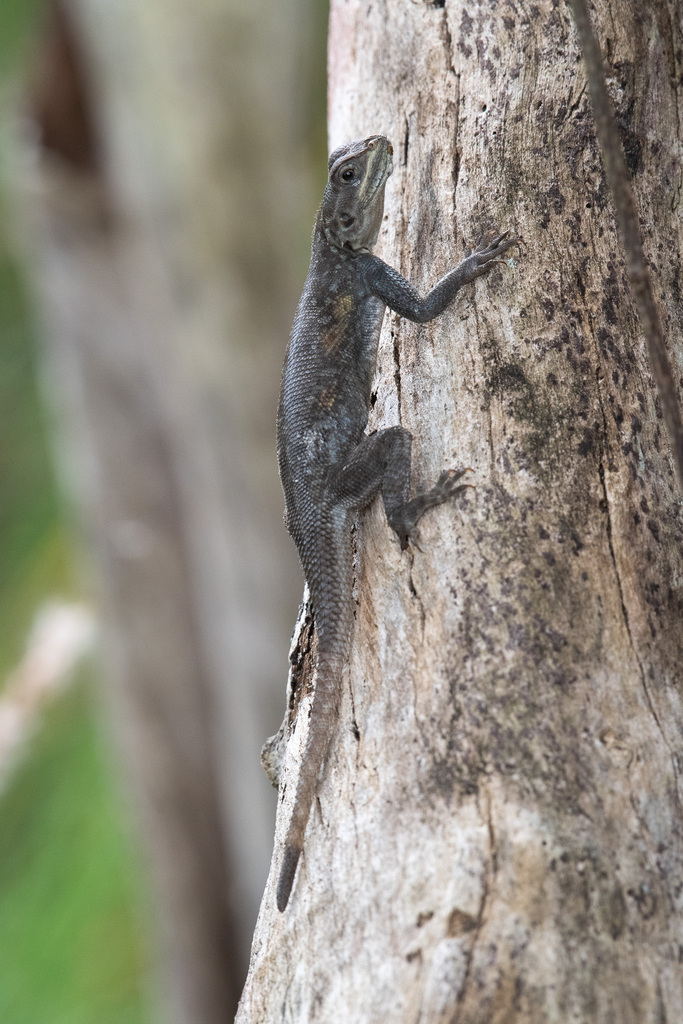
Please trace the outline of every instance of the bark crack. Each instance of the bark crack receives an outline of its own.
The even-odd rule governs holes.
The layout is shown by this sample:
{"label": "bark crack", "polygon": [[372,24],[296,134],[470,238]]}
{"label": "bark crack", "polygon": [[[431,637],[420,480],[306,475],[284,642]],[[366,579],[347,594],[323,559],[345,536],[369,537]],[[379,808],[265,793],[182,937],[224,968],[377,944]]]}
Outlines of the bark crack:
{"label": "bark crack", "polygon": [[577,110],[582,98],[586,92],[587,86],[587,81],[584,81],[576,100],[571,105],[568,109],[567,119],[573,116]]}
{"label": "bark crack", "polygon": [[469,985],[475,951],[483,923],[490,892],[489,874],[494,876],[497,872],[497,852],[492,818],[490,794],[487,793],[487,804],[486,813],[490,847],[489,854],[489,868],[482,880],[482,895],[473,932],[473,936],[466,963],[463,979],[457,997],[455,1005],[455,1011],[451,1019],[451,1024],[457,1024],[460,1017],[460,1013]]}
{"label": "bark crack", "polygon": [[400,354],[398,338],[398,333],[392,324],[391,331],[392,347],[394,367],[394,371],[393,375],[397,394],[397,403],[399,422],[402,422],[401,408],[402,404],[400,365]]}
{"label": "bark crack", "polygon": [[407,116],[405,120],[406,125],[404,138],[403,153],[404,161],[404,166],[407,167],[409,149],[410,137],[410,120]]}
{"label": "bark crack", "polygon": [[[681,192],[683,188],[683,170],[678,173],[678,182],[673,191],[671,210],[675,211],[680,204],[681,198]],[[679,103],[680,91],[677,91],[675,104],[674,104],[676,115],[676,129],[675,138],[681,139],[681,121]],[[670,6],[667,4],[666,11],[669,29],[669,39],[674,40],[674,26]],[[672,54],[672,61],[674,65],[674,76],[676,81],[680,81],[680,75],[679,64],[677,57],[676,48]]]}
{"label": "bark crack", "polygon": [[624,623],[630,646],[637,664],[642,686],[648,707],[670,753],[676,777],[676,769],[670,745],[653,704],[647,683],[645,672],[632,635],[620,573],[613,543],[613,533],[610,508],[610,503],[606,483],[604,465],[601,458],[599,465],[599,474],[607,518],[607,534],[609,550],[614,569]]}
{"label": "bark crack", "polygon": [[457,77],[457,73],[455,70],[453,52],[453,43],[452,36],[448,22],[448,14],[446,9],[446,5],[445,1],[440,5],[443,11],[441,29],[441,33],[446,51],[450,73]]}
{"label": "bark crack", "polygon": [[482,880],[482,895],[473,931],[473,936],[467,959],[464,975],[456,1000],[455,1011],[451,1019],[451,1024],[457,1024],[467,991],[470,980],[474,954],[484,920],[485,913],[492,887],[489,878],[495,878],[498,868],[497,846],[494,828],[490,793],[487,788],[486,795],[486,822],[489,840],[489,866]]}
{"label": "bark crack", "polygon": [[[412,597],[417,601],[420,613],[421,631],[421,643],[424,643],[424,630],[426,618],[426,614],[422,600],[414,584],[413,576],[414,554],[410,548],[408,549],[409,561],[409,589]],[[418,713],[418,688],[417,681],[413,673],[413,712],[416,725],[424,744],[428,746],[428,740]]]}
{"label": "bark crack", "polygon": [[490,793],[487,788],[486,793],[487,826],[488,830],[490,853],[491,871],[494,878],[497,873],[498,867],[497,846],[493,821]]}
{"label": "bark crack", "polygon": [[351,704],[351,727],[354,737],[358,744],[356,752],[356,764],[358,764],[360,753],[360,743],[361,735],[357,719],[354,694],[351,679],[351,673],[349,673],[348,685]]}
{"label": "bark crack", "polygon": [[[487,437],[490,454],[490,477],[492,485],[496,485],[498,481],[493,435],[493,427],[492,404],[494,400],[493,396],[489,394],[487,400],[486,412],[487,416]],[[473,296],[471,306],[475,321],[476,329],[475,336],[478,341],[481,336],[481,332],[477,305]],[[477,542],[477,546],[483,559],[483,555]],[[485,361],[482,353],[482,368]],[[483,393],[486,394],[486,388]]]}
{"label": "bark crack", "polygon": [[414,560],[414,556],[413,552],[409,550],[409,557],[410,561],[409,568],[409,589],[412,596],[418,604],[420,614],[421,628],[421,640],[424,641],[424,631],[426,619],[426,614],[423,602],[415,586],[413,575]]}

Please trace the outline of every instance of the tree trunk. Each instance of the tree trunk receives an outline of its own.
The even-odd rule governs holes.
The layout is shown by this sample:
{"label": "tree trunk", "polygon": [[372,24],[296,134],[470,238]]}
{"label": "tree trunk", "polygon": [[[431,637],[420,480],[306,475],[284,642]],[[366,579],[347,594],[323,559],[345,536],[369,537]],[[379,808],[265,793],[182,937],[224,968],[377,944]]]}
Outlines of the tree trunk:
{"label": "tree trunk", "polygon": [[[507,1022],[651,1024],[683,1020],[683,830],[681,821],[683,613],[682,507],[656,395],[626,279],[569,8],[549,0],[530,6],[332,2],[329,47],[330,145],[381,131],[393,141],[397,167],[389,185],[379,254],[425,291],[492,225],[523,235],[518,258],[479,281],[435,323],[417,327],[387,313],[381,339],[371,430],[399,423],[415,434],[414,464],[417,483],[432,481],[445,466],[472,466],[475,491],[423,518],[417,543],[402,555],[377,502],[361,517],[355,539],[357,558],[356,633],[335,736],[322,777],[293,896],[284,915],[275,910],[274,888],[310,698],[305,691],[284,762],[275,851],[237,1022],[322,1021],[500,1024]],[[608,80],[636,193],[665,333],[680,338],[681,46],[680,5],[657,2],[646,10],[614,0],[600,5],[597,29],[608,63]],[[683,353],[669,348],[678,382],[683,375]]]}

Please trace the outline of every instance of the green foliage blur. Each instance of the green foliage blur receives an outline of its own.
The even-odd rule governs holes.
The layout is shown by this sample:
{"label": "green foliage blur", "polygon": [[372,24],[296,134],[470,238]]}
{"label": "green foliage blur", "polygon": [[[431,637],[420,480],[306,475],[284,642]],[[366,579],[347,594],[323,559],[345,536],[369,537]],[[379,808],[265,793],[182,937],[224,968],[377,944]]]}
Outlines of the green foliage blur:
{"label": "green foliage blur", "polygon": [[131,871],[131,858],[108,782],[86,686],[76,685],[50,709],[31,752],[0,804],[0,1019],[7,1024],[142,1024],[145,1019],[141,982],[142,937],[135,909],[136,882]]}
{"label": "green foliage blur", "polygon": [[[144,1024],[148,1019],[143,992],[145,953],[139,906],[142,888],[93,707],[88,680],[81,677],[43,716],[37,736],[0,797],[0,1021],[4,1024]],[[0,193],[0,692],[11,668],[19,661],[36,611],[47,597],[73,595],[76,591],[47,444],[47,429],[36,380],[36,340],[27,298],[6,229],[7,196]],[[2,0],[0,7],[0,118],[19,90],[40,25],[40,0]]]}

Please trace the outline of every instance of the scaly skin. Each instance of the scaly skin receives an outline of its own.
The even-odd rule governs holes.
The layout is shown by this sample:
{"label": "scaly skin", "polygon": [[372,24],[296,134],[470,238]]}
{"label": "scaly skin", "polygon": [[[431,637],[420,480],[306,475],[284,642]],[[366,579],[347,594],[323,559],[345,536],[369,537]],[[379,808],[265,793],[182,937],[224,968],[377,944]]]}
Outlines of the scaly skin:
{"label": "scaly skin", "polygon": [[381,323],[386,305],[411,321],[426,322],[438,316],[453,300],[462,286],[487,272],[516,241],[503,234],[476,249],[422,299],[407,280],[372,254],[382,220],[385,184],[392,171],[392,147],[384,136],[374,136],[341,147],[330,156],[328,181],[315,226],[309,272],[294,322],[284,365],[277,424],[279,470],[285,495],[287,526],[296,543],[311,597],[318,642],[315,688],[307,744],[301,765],[277,891],[277,907],[283,912],[291,892],[317,782],[337,714],[341,675],[348,656],[353,624],[351,530],[356,514],[381,492],[388,522],[404,547],[423,512],[457,496],[466,486],[458,482],[466,470],[444,472],[430,491],[409,500],[412,434],[398,426],[365,436]]}

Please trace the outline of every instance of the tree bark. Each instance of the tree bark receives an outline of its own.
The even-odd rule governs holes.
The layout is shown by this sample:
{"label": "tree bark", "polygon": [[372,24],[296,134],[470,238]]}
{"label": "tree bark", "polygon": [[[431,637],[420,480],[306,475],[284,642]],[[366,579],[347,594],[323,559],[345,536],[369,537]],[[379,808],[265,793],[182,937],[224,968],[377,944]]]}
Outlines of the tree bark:
{"label": "tree bark", "polygon": [[[418,327],[387,313],[382,331],[371,430],[399,423],[414,433],[414,466],[418,485],[450,465],[473,467],[469,497],[428,514],[420,525],[418,543],[402,555],[377,502],[360,519],[354,540],[357,557],[356,628],[337,731],[324,769],[291,902],[283,915],[275,909],[274,887],[310,702],[310,679],[299,671],[307,629],[293,658],[300,701],[283,765],[274,855],[237,1022],[327,1021],[439,1024],[663,1022],[683,1019],[683,824],[681,818],[683,639],[683,519],[658,401],[632,301],[598,147],[578,44],[568,7],[549,0],[527,6],[332,1],[329,44],[330,147],[377,131],[388,134],[396,154],[379,254],[425,291],[492,225],[523,235],[519,256],[478,282],[434,324]],[[596,26],[637,202],[663,327],[680,392],[683,356],[670,342],[681,334],[681,6],[661,0],[645,9],[613,0],[599,6]]]}
{"label": "tree bark", "polygon": [[672,453],[679,491],[683,496],[683,419],[672,368],[663,336],[649,271],[645,259],[636,206],[625,158],[613,114],[605,77],[600,47],[594,33],[586,0],[571,0],[571,7],[579,38],[590,92],[595,128],[601,151],[607,183],[609,187],[622,242],[629,283],[648,351],[650,368],[656,384],[664,423]]}

